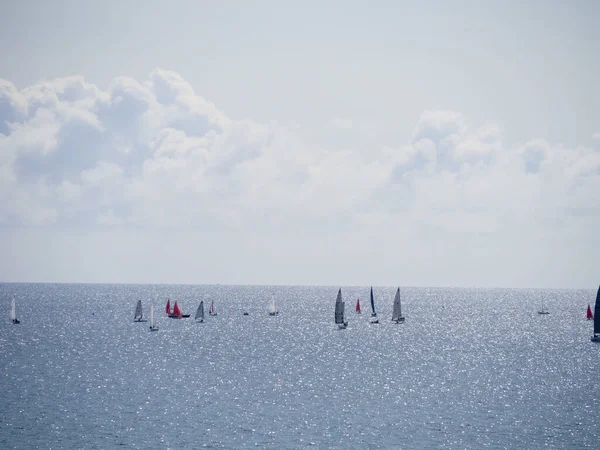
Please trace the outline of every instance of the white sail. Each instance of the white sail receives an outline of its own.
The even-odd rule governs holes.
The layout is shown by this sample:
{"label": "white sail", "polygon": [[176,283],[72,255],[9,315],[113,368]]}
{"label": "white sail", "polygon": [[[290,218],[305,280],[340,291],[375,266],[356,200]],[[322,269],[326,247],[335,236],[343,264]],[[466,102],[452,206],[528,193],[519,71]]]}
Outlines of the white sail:
{"label": "white sail", "polygon": [[196,312],[195,319],[196,320],[202,322],[204,319],[204,310],[203,301],[201,301]]}
{"label": "white sail", "polygon": [[17,321],[16,320],[16,302],[15,297],[13,297],[11,302],[10,319],[13,322]]}
{"label": "white sail", "polygon": [[402,316],[401,307],[400,291],[398,287],[395,297],[393,307],[392,321],[399,322],[403,321],[404,317]]}
{"label": "white sail", "polygon": [[216,309],[214,305],[214,301],[212,301],[209,310],[209,314],[212,316],[216,316],[217,314]]}
{"label": "white sail", "polygon": [[277,309],[276,302],[274,295],[272,294],[271,302],[270,303],[268,307],[268,311],[269,315],[277,315],[278,313]]}
{"label": "white sail", "polygon": [[158,329],[158,327],[155,322],[154,309],[153,303],[151,304],[150,313],[150,331],[157,331]]}

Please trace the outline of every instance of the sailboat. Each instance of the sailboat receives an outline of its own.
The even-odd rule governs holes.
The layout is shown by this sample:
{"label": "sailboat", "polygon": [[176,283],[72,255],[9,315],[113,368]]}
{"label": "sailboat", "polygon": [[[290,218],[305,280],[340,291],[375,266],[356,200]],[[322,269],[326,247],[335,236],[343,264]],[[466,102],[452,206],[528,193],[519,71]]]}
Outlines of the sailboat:
{"label": "sailboat", "polygon": [[10,318],[12,323],[15,324],[20,324],[20,322],[17,318],[16,313],[16,301],[14,295],[11,302]]}
{"label": "sailboat", "polygon": [[594,333],[591,339],[594,342],[600,342],[600,287],[599,287],[596,298],[596,300],[594,312]]}
{"label": "sailboat", "polygon": [[169,313],[169,318],[179,319],[184,318],[189,318],[190,316],[190,314],[184,315],[186,314],[182,314],[179,308],[177,301],[176,300],[173,309],[173,311],[170,315]]}
{"label": "sailboat", "polygon": [[377,314],[375,310],[373,291],[372,287],[371,286],[370,295],[371,311],[371,316],[370,323],[373,324],[377,324],[380,322],[377,318]]}
{"label": "sailboat", "polygon": [[201,323],[204,321],[204,306],[203,301],[201,301],[198,308],[196,312],[195,318],[196,322]]}
{"label": "sailboat", "polygon": [[344,329],[347,327],[348,323],[344,316],[345,302],[342,301],[341,287],[337,295],[335,307],[335,322],[338,326],[339,329]]}
{"label": "sailboat", "polygon": [[593,320],[594,318],[594,316],[591,309],[590,305],[588,304],[586,316],[587,316],[587,320]]}
{"label": "sailboat", "polygon": [[361,312],[360,301],[358,297],[357,299],[356,307],[355,311],[357,314],[361,314]]}
{"label": "sailboat", "polygon": [[398,287],[394,300],[393,308],[392,321],[392,322],[397,323],[404,323],[405,319],[401,312],[401,309],[400,292]]}
{"label": "sailboat", "polygon": [[268,308],[268,312],[269,316],[274,316],[278,315],[279,311],[277,310],[275,296],[274,298],[274,294],[272,294],[271,302],[270,303]]}
{"label": "sailboat", "polygon": [[150,325],[149,327],[150,331],[158,331],[159,329],[158,325],[156,325],[155,320],[154,311],[154,307],[152,302],[150,310]]}
{"label": "sailboat", "polygon": [[134,315],[134,322],[146,322],[147,320],[143,318],[142,305],[142,304],[141,300],[138,300],[135,310]]}
{"label": "sailboat", "polygon": [[170,300],[169,298],[166,304],[166,308],[165,309],[167,316],[170,316],[172,313],[170,305]]}
{"label": "sailboat", "polygon": [[213,300],[209,309],[209,315],[213,316],[217,316],[216,308],[215,308],[214,304],[214,300]]}
{"label": "sailboat", "polygon": [[538,314],[546,315],[549,314],[549,311],[544,308],[544,303],[543,298],[542,296],[541,305],[541,310],[538,311]]}

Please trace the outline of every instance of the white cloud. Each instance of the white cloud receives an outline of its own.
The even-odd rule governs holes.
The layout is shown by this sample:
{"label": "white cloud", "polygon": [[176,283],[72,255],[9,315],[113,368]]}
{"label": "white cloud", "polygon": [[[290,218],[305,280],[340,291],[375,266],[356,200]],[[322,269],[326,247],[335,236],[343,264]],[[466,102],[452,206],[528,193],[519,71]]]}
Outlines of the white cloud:
{"label": "white cloud", "polygon": [[[433,234],[456,245],[473,234],[499,237],[532,233],[539,229],[558,237],[566,228],[587,237],[600,225],[600,153],[585,147],[565,148],[537,138],[513,149],[502,144],[500,127],[490,122],[472,128],[460,113],[452,111],[426,111],[417,119],[411,142],[366,150],[349,146],[333,148],[303,141],[296,129],[289,129],[280,124],[231,119],[200,95],[176,73],[157,69],[144,82],[126,77],[115,78],[106,93],[77,76],[40,83],[19,91],[8,81],[0,80],[0,123],[7,123],[0,133],[0,220],[4,225],[114,227],[193,229],[361,231],[386,230],[392,240],[398,231],[407,242]],[[329,124],[342,129],[352,128],[352,120],[337,118]]]}

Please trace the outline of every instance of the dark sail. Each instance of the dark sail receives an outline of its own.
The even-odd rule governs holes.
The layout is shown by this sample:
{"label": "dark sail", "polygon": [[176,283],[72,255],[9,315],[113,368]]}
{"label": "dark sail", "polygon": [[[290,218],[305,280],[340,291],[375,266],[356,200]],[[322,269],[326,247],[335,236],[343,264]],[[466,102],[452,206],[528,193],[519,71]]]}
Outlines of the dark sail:
{"label": "dark sail", "polygon": [[371,286],[370,297],[370,299],[372,311],[372,316],[374,317],[377,315],[375,309],[374,303],[373,290]]}
{"label": "dark sail", "polygon": [[339,289],[336,300],[335,311],[335,323],[338,324],[343,324],[344,322],[344,304],[342,300],[341,289]]}
{"label": "dark sail", "polygon": [[594,315],[594,334],[600,334],[600,285],[599,287],[596,299]]}

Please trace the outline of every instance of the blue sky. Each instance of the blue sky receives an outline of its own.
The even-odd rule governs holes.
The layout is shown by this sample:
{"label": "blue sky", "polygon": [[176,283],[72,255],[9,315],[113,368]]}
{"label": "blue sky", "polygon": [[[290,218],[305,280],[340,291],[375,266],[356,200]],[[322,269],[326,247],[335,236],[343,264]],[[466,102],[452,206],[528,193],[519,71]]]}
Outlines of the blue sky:
{"label": "blue sky", "polygon": [[59,2],[20,2],[4,5],[0,22],[0,250],[4,255],[0,270],[5,281],[474,286],[539,287],[594,287],[599,281],[594,258],[600,246],[600,123],[599,102],[600,6],[595,2],[282,2]]}

